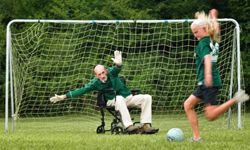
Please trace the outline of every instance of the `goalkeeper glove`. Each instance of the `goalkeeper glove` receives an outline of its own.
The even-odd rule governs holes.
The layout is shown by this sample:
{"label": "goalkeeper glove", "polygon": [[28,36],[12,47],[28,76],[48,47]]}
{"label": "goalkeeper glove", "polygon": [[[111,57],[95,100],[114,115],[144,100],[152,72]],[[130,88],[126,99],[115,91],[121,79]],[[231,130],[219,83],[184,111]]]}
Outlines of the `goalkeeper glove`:
{"label": "goalkeeper glove", "polygon": [[117,50],[114,52],[114,58],[112,58],[113,61],[116,65],[121,66],[122,64],[122,52]]}
{"label": "goalkeeper glove", "polygon": [[60,101],[64,101],[62,100],[66,99],[66,95],[59,95],[55,94],[55,96],[50,98],[50,101],[53,103],[59,102]]}

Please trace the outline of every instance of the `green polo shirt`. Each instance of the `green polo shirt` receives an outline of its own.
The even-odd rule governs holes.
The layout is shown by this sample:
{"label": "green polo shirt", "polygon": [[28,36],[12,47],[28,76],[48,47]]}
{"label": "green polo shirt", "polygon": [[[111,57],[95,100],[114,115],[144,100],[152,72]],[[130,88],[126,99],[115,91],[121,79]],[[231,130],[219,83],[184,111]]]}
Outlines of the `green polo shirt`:
{"label": "green polo shirt", "polygon": [[115,95],[120,95],[124,97],[125,98],[131,94],[130,90],[126,87],[125,83],[120,79],[118,75],[120,72],[122,68],[122,66],[114,66],[109,68],[108,69],[107,80],[104,84],[102,81],[95,77],[88,83],[84,86],[78,89],[71,91],[70,91],[67,93],[66,94],[67,98],[75,97],[83,95],[88,92],[93,91],[97,91],[104,92],[105,99],[107,100],[111,100],[115,98]]}
{"label": "green polo shirt", "polygon": [[217,62],[219,51],[219,47],[217,43],[211,45],[210,47],[211,40],[210,42],[210,37],[203,37],[199,42],[195,50],[196,54],[196,71],[197,75],[198,85],[203,85],[204,83],[204,57],[207,55],[211,55],[212,57],[212,70],[213,86],[221,86],[221,80],[219,72],[217,68]]}

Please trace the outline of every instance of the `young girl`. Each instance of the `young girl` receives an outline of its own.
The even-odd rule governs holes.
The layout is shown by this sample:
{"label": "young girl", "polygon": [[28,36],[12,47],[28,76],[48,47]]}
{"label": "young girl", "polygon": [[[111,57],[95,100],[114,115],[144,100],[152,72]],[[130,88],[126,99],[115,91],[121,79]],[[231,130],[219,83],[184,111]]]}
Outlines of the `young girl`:
{"label": "young girl", "polygon": [[[196,70],[197,74],[198,86],[196,89],[188,98],[184,103],[184,107],[186,114],[191,126],[193,135],[192,141],[196,142],[201,140],[198,124],[198,119],[197,114],[194,109],[194,108],[198,103],[202,102],[205,104],[204,108],[205,116],[210,122],[216,119],[223,113],[230,108],[233,104],[246,101],[250,98],[245,92],[246,91],[241,90],[236,93],[233,98],[220,105],[216,105],[217,96],[221,83],[219,72],[216,65],[218,57],[219,51],[219,47],[220,35],[219,24],[216,19],[218,17],[211,13],[209,17],[203,12],[197,12],[195,16],[197,19],[191,24],[191,28],[192,32],[199,42],[195,50],[196,56]],[[213,14],[218,15],[218,12]]]}

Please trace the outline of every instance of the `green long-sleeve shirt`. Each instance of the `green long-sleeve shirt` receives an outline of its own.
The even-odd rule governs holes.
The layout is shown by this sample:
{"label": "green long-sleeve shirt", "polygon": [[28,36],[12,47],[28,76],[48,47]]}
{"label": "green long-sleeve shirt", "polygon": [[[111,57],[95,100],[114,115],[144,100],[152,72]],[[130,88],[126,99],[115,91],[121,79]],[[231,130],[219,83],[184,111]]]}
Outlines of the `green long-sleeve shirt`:
{"label": "green long-sleeve shirt", "polygon": [[[104,92],[105,99],[107,100],[111,100],[115,98],[115,95],[120,95],[124,97],[124,98],[130,95],[131,93],[131,92],[126,86],[123,81],[122,82],[118,75],[120,72],[122,68],[122,66],[114,66],[109,68],[108,69],[107,80],[104,84],[102,81],[95,77],[88,83],[84,86],[78,89],[71,91],[70,91],[67,93],[66,94],[67,98],[75,97],[83,95],[88,92],[93,91],[99,91]],[[110,90],[111,89],[113,90]]]}

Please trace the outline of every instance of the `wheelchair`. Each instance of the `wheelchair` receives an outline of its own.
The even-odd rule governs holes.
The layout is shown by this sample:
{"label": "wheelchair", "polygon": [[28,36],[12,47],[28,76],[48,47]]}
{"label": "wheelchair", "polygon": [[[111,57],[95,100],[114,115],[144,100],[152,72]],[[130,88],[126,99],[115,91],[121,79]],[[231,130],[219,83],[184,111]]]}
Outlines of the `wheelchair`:
{"label": "wheelchair", "polygon": [[[106,106],[106,101],[104,95],[105,92],[116,92],[112,89],[108,89],[104,91],[99,91],[97,94],[97,107],[99,108],[101,115],[101,125],[97,127],[96,132],[97,134],[101,134],[106,132],[109,131],[112,133],[110,134],[129,134],[123,127],[120,113],[117,111],[116,111],[114,107],[112,107]],[[106,110],[114,117],[112,123],[111,121],[110,129],[105,129],[105,110]],[[134,95],[141,93],[140,89],[135,89],[131,90],[131,93]],[[129,112],[130,111],[134,108],[129,108]],[[134,122],[134,125],[138,123],[140,122]],[[124,78],[122,78],[122,81],[125,82]],[[133,121],[133,118],[132,119]]]}
{"label": "wheelchair", "polygon": [[[97,97],[97,106],[99,107],[101,114],[101,125],[97,127],[96,132],[97,134],[104,133],[108,131],[109,131],[113,134],[121,134],[125,133],[125,129],[124,131],[121,121],[121,116],[119,112],[115,110],[115,108],[114,107],[110,107],[106,106],[106,102],[104,97],[104,93],[100,92],[98,92]],[[105,109],[114,117],[113,122],[112,120],[111,125],[110,129],[105,129]]]}

